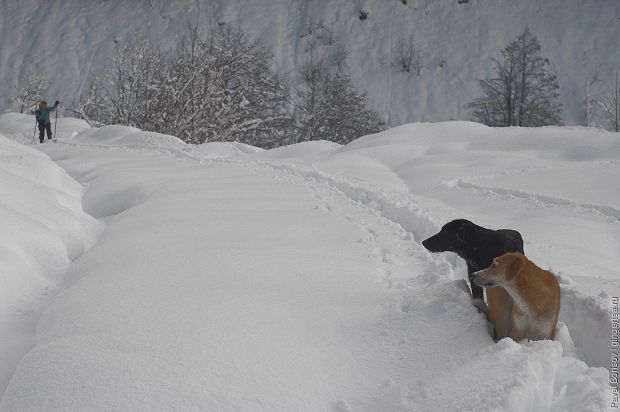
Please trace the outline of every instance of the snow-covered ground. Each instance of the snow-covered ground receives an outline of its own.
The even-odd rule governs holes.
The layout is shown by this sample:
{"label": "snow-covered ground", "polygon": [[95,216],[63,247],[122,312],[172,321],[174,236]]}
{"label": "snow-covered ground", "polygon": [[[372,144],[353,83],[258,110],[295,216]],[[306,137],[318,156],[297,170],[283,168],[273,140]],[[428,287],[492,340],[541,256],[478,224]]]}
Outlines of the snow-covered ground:
{"label": "snow-covered ground", "polygon": [[[480,92],[475,79],[490,77],[493,72],[492,58],[500,58],[500,52],[528,26],[541,42],[541,54],[550,59],[551,69],[558,77],[564,124],[586,124],[586,83],[597,77],[590,89],[591,95],[598,95],[620,66],[620,55],[617,44],[620,36],[620,3],[616,0],[442,0],[236,0],[114,0],[85,2],[81,0],[44,1],[34,0],[2,0],[0,18],[0,96],[10,96],[21,78],[30,67],[35,73],[45,73],[52,82],[48,99],[53,102],[57,96],[67,108],[85,101],[91,79],[111,62],[118,44],[138,32],[163,48],[179,46],[179,33],[186,31],[188,18],[198,15],[203,29],[221,22],[237,26],[273,51],[275,68],[289,86],[297,85],[309,44],[313,41],[320,56],[334,55],[340,50],[347,50],[346,69],[358,90],[368,92],[369,104],[392,126],[418,121],[439,121],[471,118],[464,105]],[[394,49],[412,34],[423,55],[422,75],[400,72],[394,63]],[[0,101],[0,111],[12,109],[5,99]],[[368,13],[368,19],[359,20],[361,10]]]}
{"label": "snow-covered ground", "polygon": [[[190,146],[170,137],[119,126],[88,130],[82,122],[59,118],[59,143],[32,146],[32,117],[5,113],[0,120],[0,151],[2,155],[0,219],[16,229],[1,232],[0,252],[19,262],[3,274],[1,313],[7,316],[6,335],[20,340],[20,350],[4,352],[11,342],[0,341],[4,382],[0,410],[119,410],[548,411],[605,411],[612,402],[609,380],[612,296],[620,296],[620,197],[613,183],[620,177],[620,139],[617,134],[580,128],[496,129],[465,122],[406,125],[341,146],[326,142],[312,142],[266,151],[236,144]],[[558,340],[517,344],[509,339],[493,343],[486,320],[470,304],[463,263],[452,254],[429,254],[419,242],[455,217],[463,217],[487,227],[519,229],[525,240],[525,252],[540,266],[557,272],[563,290]],[[23,283],[33,276],[46,281]]]}

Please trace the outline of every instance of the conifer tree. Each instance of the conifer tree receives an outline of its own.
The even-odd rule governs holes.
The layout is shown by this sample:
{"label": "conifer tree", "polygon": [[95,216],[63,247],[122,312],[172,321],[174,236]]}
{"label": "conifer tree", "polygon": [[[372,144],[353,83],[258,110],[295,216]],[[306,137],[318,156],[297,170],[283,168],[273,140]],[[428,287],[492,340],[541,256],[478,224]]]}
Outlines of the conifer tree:
{"label": "conifer tree", "polygon": [[496,76],[483,80],[478,80],[483,96],[476,98],[465,106],[472,111],[473,119],[490,126],[523,126],[530,127],[561,124],[561,112],[562,106],[559,102],[559,86],[556,76],[549,71],[550,61],[540,55],[540,44],[537,38],[526,28],[524,32],[501,52],[502,60],[492,59],[495,67]]}
{"label": "conifer tree", "polygon": [[303,86],[297,90],[293,99],[299,128],[298,141],[323,140],[333,141],[342,144],[346,144],[359,137],[381,131],[384,127],[384,123],[378,114],[367,107],[367,99],[365,94],[360,94],[353,86],[349,77],[344,73],[328,71],[321,63],[307,62],[303,70]]}

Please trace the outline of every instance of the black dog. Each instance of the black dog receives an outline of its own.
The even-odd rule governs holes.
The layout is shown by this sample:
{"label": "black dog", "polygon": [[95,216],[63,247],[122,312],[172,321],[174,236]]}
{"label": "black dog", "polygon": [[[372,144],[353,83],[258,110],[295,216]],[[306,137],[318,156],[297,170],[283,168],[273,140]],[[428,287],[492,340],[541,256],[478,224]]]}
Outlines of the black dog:
{"label": "black dog", "polygon": [[422,242],[423,246],[431,252],[442,252],[449,251],[455,253],[466,261],[473,299],[479,299],[483,302],[483,289],[472,282],[472,273],[484,269],[491,265],[495,258],[509,252],[519,252],[523,254],[523,240],[519,232],[505,229],[493,230],[484,228],[464,219],[458,219],[445,224],[438,233]]}

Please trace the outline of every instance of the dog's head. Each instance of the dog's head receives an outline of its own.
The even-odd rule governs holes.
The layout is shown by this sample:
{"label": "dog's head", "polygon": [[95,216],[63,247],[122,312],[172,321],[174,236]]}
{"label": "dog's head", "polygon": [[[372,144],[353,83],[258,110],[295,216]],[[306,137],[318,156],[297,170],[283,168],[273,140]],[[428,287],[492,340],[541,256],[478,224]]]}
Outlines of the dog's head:
{"label": "dog's head", "polygon": [[469,235],[475,226],[472,222],[464,219],[457,219],[445,224],[439,232],[431,237],[423,241],[422,243],[425,248],[431,252],[443,252],[448,251],[458,253],[463,250],[463,246],[468,242]]}
{"label": "dog's head", "polygon": [[473,273],[473,282],[482,287],[503,287],[513,282],[525,266],[525,256],[519,253],[513,252],[515,253],[508,253],[494,259],[493,263],[487,268]]}

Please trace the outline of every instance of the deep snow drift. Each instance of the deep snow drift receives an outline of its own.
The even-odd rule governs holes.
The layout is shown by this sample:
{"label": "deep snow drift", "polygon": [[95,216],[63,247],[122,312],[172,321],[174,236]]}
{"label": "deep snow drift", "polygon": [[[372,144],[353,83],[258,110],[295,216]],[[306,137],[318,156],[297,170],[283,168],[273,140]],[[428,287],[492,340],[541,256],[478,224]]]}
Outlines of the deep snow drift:
{"label": "deep snow drift", "polygon": [[19,130],[21,122],[13,123],[10,115],[3,115],[0,136],[0,194],[0,254],[2,263],[0,267],[0,392],[3,392],[19,360],[35,343],[32,331],[38,319],[41,304],[62,278],[71,261],[77,258],[93,243],[99,224],[82,210],[82,187],[46,156],[38,151],[14,142],[3,136]]}
{"label": "deep snow drift", "polygon": [[[43,311],[36,333],[36,345],[21,361],[0,403],[0,410],[240,410],[583,411],[606,411],[611,401],[608,370],[610,366],[609,349],[611,296],[617,296],[620,261],[617,252],[619,199],[610,182],[618,179],[618,134],[566,128],[496,130],[465,122],[409,125],[363,138],[343,147],[326,142],[312,142],[263,152],[235,144],[195,147],[165,136],[118,126],[83,131],[84,126],[63,118],[59,123],[60,144],[36,145],[83,186],[83,210],[106,225],[93,247],[70,265],[59,291]],[[526,253],[541,266],[561,274],[563,306],[557,341],[514,343],[509,339],[493,343],[485,320],[471,305],[462,262],[450,254],[430,255],[418,242],[458,215],[490,227],[511,227],[523,232]],[[0,132],[19,142],[28,143],[32,117],[2,114]]]}

